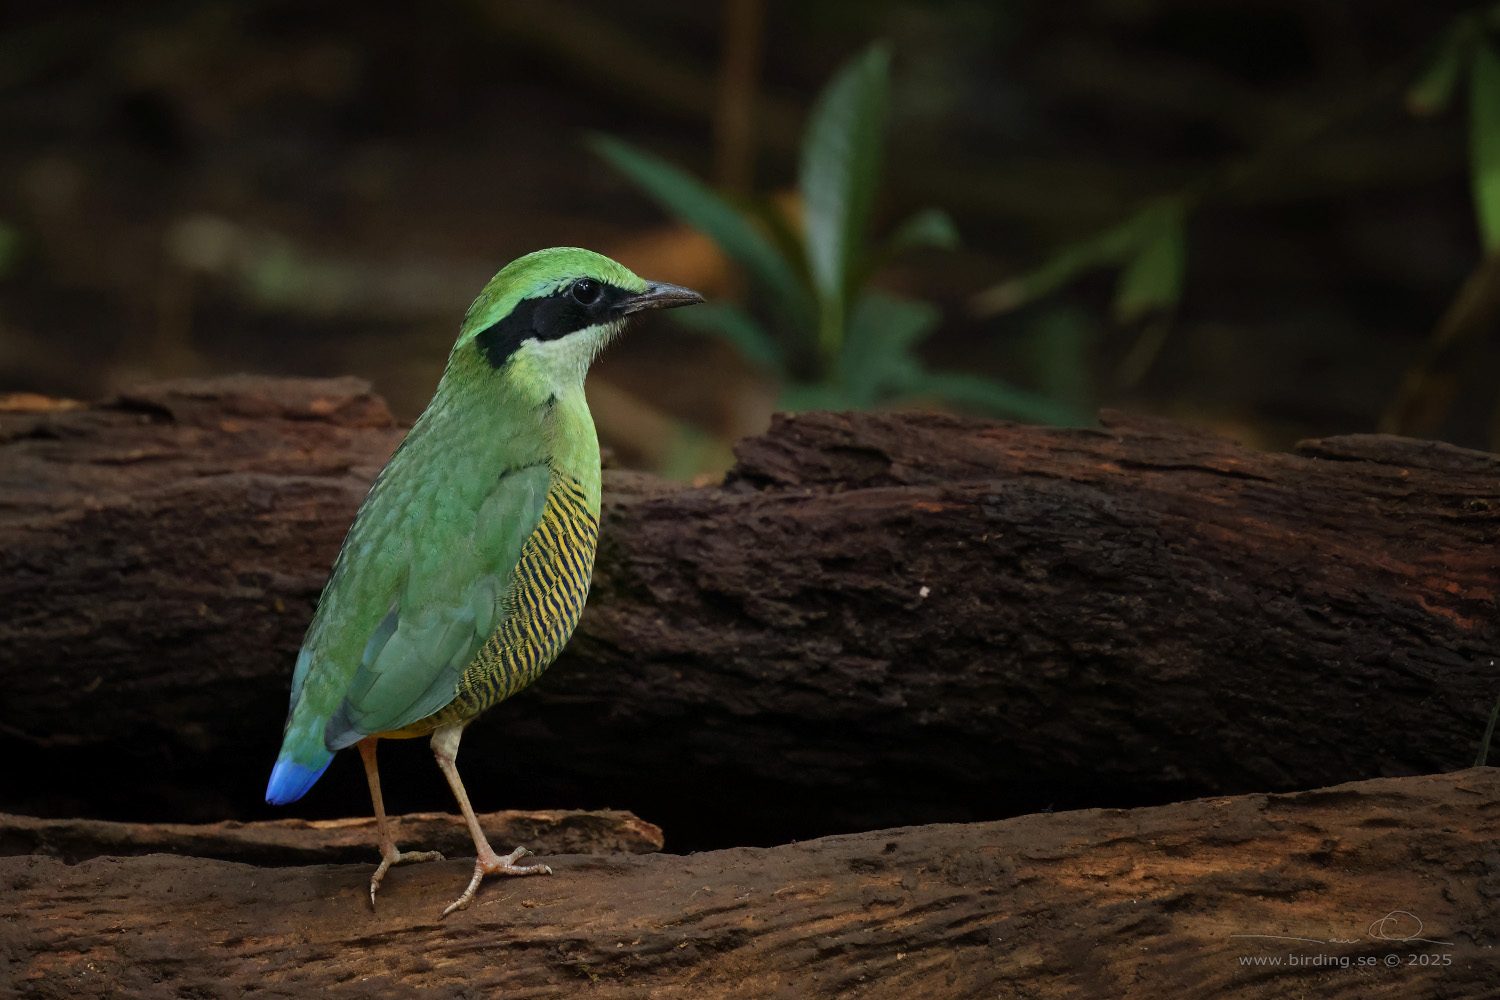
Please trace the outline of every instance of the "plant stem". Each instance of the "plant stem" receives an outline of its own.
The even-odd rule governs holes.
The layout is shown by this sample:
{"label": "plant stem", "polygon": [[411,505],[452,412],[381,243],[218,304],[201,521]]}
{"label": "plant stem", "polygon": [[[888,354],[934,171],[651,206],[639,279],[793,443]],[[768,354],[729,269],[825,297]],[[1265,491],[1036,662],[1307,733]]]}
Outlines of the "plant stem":
{"label": "plant stem", "polygon": [[1482,739],[1479,751],[1474,766],[1478,767],[1487,766],[1487,759],[1490,746],[1497,719],[1500,718],[1500,698],[1498,698],[1490,715],[1488,723]]}
{"label": "plant stem", "polygon": [[725,0],[723,11],[723,51],[714,116],[716,176],[721,189],[738,193],[748,192],[752,189],[755,161],[754,123],[757,98],[757,84],[763,48],[764,0]]}

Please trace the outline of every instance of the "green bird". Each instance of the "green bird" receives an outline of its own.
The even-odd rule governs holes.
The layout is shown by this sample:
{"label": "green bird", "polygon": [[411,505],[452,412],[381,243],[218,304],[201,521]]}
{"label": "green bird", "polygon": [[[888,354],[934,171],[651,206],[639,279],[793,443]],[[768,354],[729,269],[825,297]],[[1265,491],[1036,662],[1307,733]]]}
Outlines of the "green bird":
{"label": "green bird", "polygon": [[434,397],[371,487],[340,550],[295,664],[283,743],[265,794],[269,804],[287,804],[305,795],[340,749],[357,744],[363,759],[379,829],[381,860],[370,882],[371,902],[392,863],[442,859],[436,852],[400,852],[393,841],[384,811],[376,760],[377,740],[431,735],[431,749],[459,804],[478,852],[473,878],[443,916],[468,906],[485,874],[551,874],[547,865],[517,865],[526,848],[497,856],[482,832],[454,763],[463,730],[480,713],[535,681],[564,647],[579,619],[588,592],[596,549],[601,479],[598,439],[583,387],[589,364],[638,311],[702,303],[699,293],[673,285],[646,281],[607,257],[583,249],[553,248],[522,256],[494,275],[467,312]]}

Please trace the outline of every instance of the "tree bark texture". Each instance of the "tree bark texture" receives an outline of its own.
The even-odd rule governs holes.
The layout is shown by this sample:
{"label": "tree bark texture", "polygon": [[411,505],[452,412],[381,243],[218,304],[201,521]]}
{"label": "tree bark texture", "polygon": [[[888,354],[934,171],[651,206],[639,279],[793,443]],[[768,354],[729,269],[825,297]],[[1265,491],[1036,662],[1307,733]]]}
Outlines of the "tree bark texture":
{"label": "tree bark texture", "polygon": [[555,876],[488,880],[470,909],[437,919],[468,878],[472,862],[462,859],[393,868],[372,911],[368,893],[371,864],[273,869],[165,855],[96,859],[72,866],[52,857],[0,857],[0,994],[43,997],[371,997],[826,998],[1167,997],[1476,998],[1500,991],[1495,932],[1500,915],[1500,774],[1480,768],[1448,775],[1382,779],[1302,793],[1209,799],[1128,811],[1095,809],[983,823],[921,826],[832,837],[769,849],[737,848],[687,856],[554,857]]}
{"label": "tree bark texture", "polygon": [[[542,681],[470,728],[460,766],[479,807],[625,807],[664,826],[671,848],[757,843],[912,822],[992,818],[1052,805],[1126,805],[1256,789],[1279,790],[1467,766],[1500,683],[1493,661],[1500,642],[1500,456],[1378,435],[1305,442],[1294,454],[1266,454],[1168,423],[1107,414],[1100,430],[1056,430],[929,414],[811,414],[779,419],[766,435],[740,443],[737,466],[721,485],[695,489],[628,472],[607,472],[601,546],[592,595],[576,638]],[[257,802],[279,739],[292,660],[334,554],[368,484],[403,432],[360,382],[240,378],[153,385],[96,408],[5,414],[0,425],[0,677],[6,690],[2,749],[15,764],[0,807],[38,814],[198,820],[273,816]],[[391,809],[450,810],[452,802],[427,753],[383,754]],[[352,815],[369,811],[358,763],[341,757],[307,801],[304,815]]]}

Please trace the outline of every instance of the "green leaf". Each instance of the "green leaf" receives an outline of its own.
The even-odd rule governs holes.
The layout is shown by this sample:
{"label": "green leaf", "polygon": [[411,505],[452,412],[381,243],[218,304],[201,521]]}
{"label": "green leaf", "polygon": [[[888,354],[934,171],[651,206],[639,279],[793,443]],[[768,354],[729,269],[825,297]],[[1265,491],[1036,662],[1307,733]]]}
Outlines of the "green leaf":
{"label": "green leaf", "polygon": [[898,387],[923,370],[914,350],[915,345],[935,328],[940,319],[939,311],[930,304],[871,292],[860,297],[850,316],[847,333],[838,357],[838,381],[859,407],[875,406],[893,385]]}
{"label": "green leaf", "polygon": [[11,272],[22,256],[23,241],[21,232],[18,228],[0,220],[0,278]]}
{"label": "green leaf", "polygon": [[929,247],[944,249],[956,249],[959,243],[959,237],[955,224],[947,212],[937,208],[928,208],[916,212],[901,223],[886,241],[884,251],[893,257],[909,249]]}
{"label": "green leaf", "polygon": [[805,251],[800,230],[800,219],[793,217],[793,209],[776,199],[763,198],[753,200],[745,206],[745,211],[764,231],[778,252],[793,268],[802,287],[811,290],[812,286],[811,279],[807,269]]}
{"label": "green leaf", "polygon": [[1471,178],[1478,224],[1486,253],[1494,252],[1500,245],[1500,59],[1489,44],[1481,44],[1475,51],[1471,70],[1470,115],[1470,142]]}
{"label": "green leaf", "polygon": [[915,213],[902,222],[855,271],[855,288],[907,250],[923,248],[955,249],[959,244],[959,234],[950,216],[942,209],[928,208]]}
{"label": "green leaf", "polygon": [[591,135],[587,141],[596,153],[635,183],[676,218],[709,236],[772,296],[775,306],[799,329],[813,329],[813,308],[807,291],[798,278],[795,268],[739,210],[689,173],[620,140],[604,135]]}
{"label": "green leaf", "polygon": [[820,302],[820,343],[827,357],[835,355],[854,265],[862,253],[881,168],[889,78],[889,51],[883,44],[876,44],[846,63],[822,93],[809,119],[801,151],[798,186],[802,202],[804,236],[809,267]]}
{"label": "green leaf", "polygon": [[1094,397],[1093,379],[1089,359],[1092,347],[1100,337],[1097,324],[1088,311],[1067,305],[1060,305],[1041,312],[1025,332],[1028,380],[1046,396],[1063,401],[1081,410],[1091,410]]}
{"label": "green leaf", "polygon": [[792,383],[785,386],[777,402],[777,410],[796,413],[811,410],[857,410],[866,408],[841,386],[829,383]]}
{"label": "green leaf", "polygon": [[977,315],[992,315],[1012,310],[1051,293],[1066,284],[1085,271],[1105,265],[1124,262],[1141,242],[1143,229],[1154,223],[1154,214],[1160,209],[1154,204],[1116,226],[1088,238],[1065,245],[1040,267],[976,294],[971,301],[971,308]]}
{"label": "green leaf", "polygon": [[785,376],[785,362],[781,349],[754,319],[735,305],[721,302],[709,302],[692,309],[672,311],[672,318],[682,326],[722,338],[737,348],[749,361]]}
{"label": "green leaf", "polygon": [[1153,311],[1170,309],[1175,306],[1180,298],[1185,261],[1185,238],[1181,209],[1171,208],[1155,214],[1155,230],[1143,236],[1136,253],[1123,271],[1117,284],[1113,308],[1116,319],[1122,323],[1130,323]]}
{"label": "green leaf", "polygon": [[1127,272],[1122,278],[1115,306],[1134,316],[1135,300],[1142,295],[1152,307],[1162,303],[1175,303],[1180,291],[1183,250],[1183,208],[1179,198],[1169,197],[1154,201],[1120,224],[1088,238],[1064,246],[1039,268],[974,295],[970,307],[977,315],[991,315],[1015,309],[1052,292],[1091,268],[1114,264],[1127,264]]}
{"label": "green leaf", "polygon": [[1172,325],[1169,317],[1160,316],[1143,324],[1130,348],[1117,366],[1114,380],[1118,389],[1135,389],[1155,363],[1167,341]]}
{"label": "green leaf", "polygon": [[958,373],[924,372],[905,385],[905,396],[909,401],[929,397],[969,406],[999,415],[1058,426],[1092,426],[1096,421],[1086,413],[1055,399],[1000,381],[973,375]]}
{"label": "green leaf", "polygon": [[1481,740],[1480,746],[1474,767],[1483,767],[1487,765],[1487,760],[1497,720],[1500,719],[1500,699],[1497,700],[1490,714],[1488,722]]}
{"label": "green leaf", "polygon": [[1475,27],[1470,19],[1465,18],[1448,31],[1435,56],[1421,75],[1405,93],[1405,105],[1412,114],[1423,116],[1434,115],[1445,109],[1450,102],[1476,36]]}

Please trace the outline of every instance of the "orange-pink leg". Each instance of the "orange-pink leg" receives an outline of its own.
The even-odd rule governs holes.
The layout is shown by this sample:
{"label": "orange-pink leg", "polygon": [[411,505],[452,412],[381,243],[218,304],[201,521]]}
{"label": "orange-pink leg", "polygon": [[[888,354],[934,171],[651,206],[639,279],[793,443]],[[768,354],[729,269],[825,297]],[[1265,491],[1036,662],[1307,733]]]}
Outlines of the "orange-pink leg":
{"label": "orange-pink leg", "polygon": [[376,760],[377,737],[367,737],[357,744],[363,761],[371,794],[379,832],[381,860],[371,879],[370,892],[372,907],[375,903],[375,895],[391,865],[406,862],[435,861],[444,860],[443,855],[436,851],[420,852],[399,852],[394,842],[384,808]]}
{"label": "orange-pink leg", "polygon": [[462,732],[462,724],[440,728],[433,735],[431,743],[438,765],[445,775],[458,802],[475,844],[478,856],[473,877],[463,894],[442,913],[442,918],[470,904],[484,876],[500,874],[515,875],[552,874],[550,867],[543,864],[519,866],[515,863],[533,852],[518,846],[507,856],[497,855],[489,844],[479,824],[456,768],[456,755]]}

